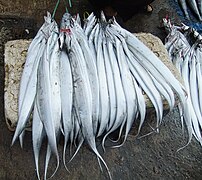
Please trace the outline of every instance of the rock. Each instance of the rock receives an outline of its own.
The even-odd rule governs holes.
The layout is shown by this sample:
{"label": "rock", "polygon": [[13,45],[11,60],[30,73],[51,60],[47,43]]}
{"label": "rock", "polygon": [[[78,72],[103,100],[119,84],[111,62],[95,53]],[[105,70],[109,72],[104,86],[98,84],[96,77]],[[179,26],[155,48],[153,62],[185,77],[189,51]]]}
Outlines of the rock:
{"label": "rock", "polygon": [[31,41],[32,40],[16,40],[12,41],[8,41],[5,45],[5,66],[4,64],[5,70],[5,85],[4,89],[5,113],[6,122],[8,126],[8,127],[11,131],[15,130],[18,118],[18,97],[19,85],[21,76],[23,69],[23,65],[24,65],[28,47]]}

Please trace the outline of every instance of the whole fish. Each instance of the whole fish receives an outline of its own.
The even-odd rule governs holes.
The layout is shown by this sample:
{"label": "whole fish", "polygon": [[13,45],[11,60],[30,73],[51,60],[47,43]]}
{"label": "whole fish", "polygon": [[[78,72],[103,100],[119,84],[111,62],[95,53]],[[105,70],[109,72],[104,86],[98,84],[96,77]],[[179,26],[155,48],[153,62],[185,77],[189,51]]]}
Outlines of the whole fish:
{"label": "whole fish", "polygon": [[127,114],[126,121],[122,123],[119,135],[120,138],[121,132],[122,130],[125,124],[126,124],[126,128],[125,132],[124,139],[120,146],[122,146],[126,140],[127,137],[130,130],[137,115],[137,105],[136,98],[137,100],[135,89],[133,82],[132,76],[127,61],[121,41],[117,38],[115,38],[116,47],[117,55],[117,59],[120,71],[122,83],[126,100],[126,108]]}
{"label": "whole fish", "polygon": [[66,50],[64,48],[61,53],[60,64],[60,68],[61,94],[61,100],[62,116],[62,120],[64,135],[64,141],[63,158],[63,162],[66,168],[66,164],[65,157],[66,149],[70,135],[71,131],[73,131],[73,124],[74,124],[72,116],[73,95],[73,79],[70,65],[69,58],[68,58]]}
{"label": "whole fish", "polygon": [[[110,102],[109,111],[110,111],[109,115],[108,126],[110,127],[114,123],[117,113],[117,105],[116,90],[114,76],[113,68],[114,70],[114,68],[111,63],[108,51],[106,36],[104,34],[103,39],[102,46],[103,50],[104,60],[106,71],[106,75],[108,88],[109,94],[109,104]],[[108,130],[108,127],[107,128]]]}
{"label": "whole fish", "polygon": [[[88,73],[83,73],[83,71],[86,71],[86,67],[82,65],[86,63],[82,63],[80,62],[84,60],[75,52],[76,45],[74,49],[74,50],[69,51],[69,56],[71,60],[70,62],[73,73],[74,85],[74,94],[75,92],[74,99],[74,104],[76,112],[78,115],[78,119],[80,123],[81,127],[81,131],[83,135],[83,137],[87,142],[93,151],[101,161],[102,161],[106,168],[108,172],[110,177],[111,177],[109,170],[105,162],[97,150],[95,141],[95,137],[93,129],[92,116],[92,98],[90,90],[89,81],[88,76],[85,75]],[[72,46],[76,44],[74,39],[70,47],[67,43],[67,47],[69,47],[73,48]]]}
{"label": "whole fish", "polygon": [[[66,43],[67,51],[69,52],[68,55],[70,59],[70,63],[73,75],[74,85],[74,105],[76,113],[79,123],[81,127],[81,130],[83,137],[96,155],[102,162],[105,166],[111,179],[111,175],[107,166],[105,162],[97,150],[93,128],[92,113],[92,95],[88,75],[84,57],[83,56],[82,52],[78,50],[78,44],[73,33],[68,33],[70,34],[66,34]],[[69,16],[71,15],[67,14],[66,15],[68,19]],[[67,19],[67,24],[71,24],[70,23]],[[67,28],[71,28],[69,27],[67,26]]]}
{"label": "whole fish", "polygon": [[109,98],[107,81],[107,77],[104,58],[103,54],[102,43],[102,31],[101,29],[98,37],[97,58],[97,67],[99,83],[99,92],[100,104],[99,111],[100,109],[98,120],[99,118],[99,127],[97,137],[101,136],[106,129],[109,119],[109,109],[110,105]]}
{"label": "whole fish", "polygon": [[58,153],[56,140],[55,125],[53,117],[52,106],[52,95],[50,79],[50,70],[49,63],[50,65],[48,52],[49,50],[49,39],[46,45],[46,49],[43,54],[43,57],[40,63],[38,70],[38,88],[37,90],[39,106],[41,114],[40,113],[42,123],[43,123],[48,139],[48,145],[50,145],[51,150],[56,156],[59,163],[59,158]]}
{"label": "whole fish", "polygon": [[95,57],[92,55],[91,50],[88,45],[88,42],[86,37],[82,29],[78,24],[77,27],[75,22],[75,25],[76,27],[72,29],[74,32],[76,36],[77,41],[79,45],[78,48],[80,47],[80,48],[83,53],[83,55],[86,60],[86,65],[88,73],[89,79],[92,95],[92,112],[93,128],[96,136],[98,123],[99,107],[99,84],[97,68],[96,63]]}

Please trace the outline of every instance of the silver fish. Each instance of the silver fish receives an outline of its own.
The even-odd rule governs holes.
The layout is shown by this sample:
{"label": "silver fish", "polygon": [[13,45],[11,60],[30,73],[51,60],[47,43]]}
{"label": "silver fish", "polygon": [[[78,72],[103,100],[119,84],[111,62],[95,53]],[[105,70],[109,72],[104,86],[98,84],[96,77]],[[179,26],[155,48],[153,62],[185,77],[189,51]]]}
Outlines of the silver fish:
{"label": "silver fish", "polygon": [[190,17],[188,11],[186,0],[178,0],[178,1],[180,4],[187,19],[190,20]]}
{"label": "silver fish", "polygon": [[197,4],[195,0],[189,0],[188,3],[191,8],[194,12],[200,21],[202,21],[202,19],[198,9]]}
{"label": "silver fish", "polygon": [[[18,114],[19,118],[15,133],[13,138],[12,143],[13,144],[24,129],[32,111],[35,97],[37,89],[36,90],[37,82],[37,72],[40,60],[44,49],[45,49],[46,38],[42,33],[38,33],[43,37],[40,37],[42,42],[40,44],[39,42],[38,48],[33,51],[36,53],[32,53],[33,48],[36,48],[37,46],[31,46],[30,50],[28,50],[28,54],[22,76],[21,78],[19,95]],[[52,24],[48,24],[47,31],[49,31],[48,27],[52,29]]]}
{"label": "silver fish", "polygon": [[102,45],[102,33],[101,29],[98,37],[97,58],[97,67],[99,83],[99,90],[100,106],[99,111],[100,109],[99,116],[99,128],[97,136],[101,136],[102,134],[105,130],[107,126],[109,118],[109,98],[107,81],[107,77],[104,59]]}
{"label": "silver fish", "polygon": [[40,110],[38,106],[37,98],[36,98],[34,106],[33,118],[32,127],[32,139],[34,155],[36,170],[37,175],[38,179],[40,179],[39,168],[39,155],[41,146],[43,139],[45,136],[45,131],[43,126],[43,122],[42,124],[40,117],[40,112],[39,112]]}
{"label": "silver fish", "polygon": [[[88,73],[89,79],[92,95],[92,112],[93,128],[96,136],[98,123],[99,107],[99,84],[97,68],[96,63],[95,57],[92,56],[91,49],[89,48],[87,39],[81,27],[77,25],[76,28],[74,28],[72,29],[74,32],[79,45],[78,48],[80,47],[81,51],[82,50],[84,58],[86,59],[86,65]],[[75,29],[75,31],[73,30]]]}
{"label": "silver fish", "polygon": [[73,95],[73,79],[70,64],[69,59],[65,50],[64,49],[61,53],[60,63],[60,67],[61,93],[61,97],[62,113],[62,117],[64,136],[64,141],[63,158],[63,162],[66,168],[66,163],[65,158],[66,148],[70,135],[71,132],[73,128],[73,124],[72,113]]}
{"label": "silver fish", "polygon": [[116,116],[115,120],[109,123],[107,128],[107,132],[103,138],[102,142],[102,146],[104,150],[105,150],[104,146],[106,138],[107,138],[109,134],[117,129],[121,125],[124,120],[126,120],[127,115],[126,104],[126,100],[123,87],[122,84],[120,71],[118,65],[116,53],[114,49],[112,41],[108,37],[107,42],[108,52],[110,63],[113,68],[112,69],[114,78],[116,97],[117,107]]}
{"label": "silver fish", "polygon": [[83,57],[77,49],[78,44],[76,42],[75,38],[72,33],[71,35],[66,36],[66,44],[68,48],[69,56],[71,60],[70,62],[73,74],[74,86],[74,105],[75,109],[79,122],[81,126],[81,131],[83,135],[83,137],[87,142],[91,148],[98,158],[102,161],[106,168],[111,179],[111,175],[107,166],[105,162],[97,150],[95,141],[95,137],[93,129],[92,116],[92,98],[89,80],[88,78],[88,74],[86,71],[87,67],[86,69],[85,63]]}

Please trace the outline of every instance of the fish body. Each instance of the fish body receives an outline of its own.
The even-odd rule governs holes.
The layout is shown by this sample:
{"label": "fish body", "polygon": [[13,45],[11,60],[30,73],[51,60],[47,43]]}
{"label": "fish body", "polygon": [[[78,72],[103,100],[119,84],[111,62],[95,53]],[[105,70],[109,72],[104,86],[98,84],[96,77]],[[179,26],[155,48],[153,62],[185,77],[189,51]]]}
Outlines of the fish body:
{"label": "fish body", "polygon": [[102,134],[105,130],[108,124],[109,116],[109,98],[107,81],[107,77],[104,58],[103,54],[102,43],[102,32],[101,30],[98,39],[97,56],[97,67],[99,83],[99,96],[100,102],[99,111],[100,109],[99,116],[99,128],[97,136],[101,136]]}
{"label": "fish body", "polygon": [[[40,32],[39,31],[35,39],[39,38],[41,42],[39,44],[39,42],[32,46],[32,43],[28,51],[28,56],[27,56],[20,83],[19,97],[18,106],[18,122],[14,136],[12,141],[12,145],[16,140],[17,138],[22,132],[25,128],[27,122],[33,109],[34,101],[36,95],[37,87],[37,73],[39,64],[42,56],[45,49],[45,44],[47,41],[45,36]],[[43,25],[43,27],[47,30],[45,31],[44,29],[40,29],[40,31],[44,30],[43,31],[50,35],[49,33],[52,29],[53,24],[48,24],[47,26]]]}
{"label": "fish body", "polygon": [[178,0],[179,4],[180,4],[187,19],[190,20],[190,17],[188,11],[186,0]]}
{"label": "fish body", "polygon": [[201,14],[200,16],[199,10],[197,4],[195,0],[191,0],[187,1],[189,5],[193,11],[196,15],[199,20],[202,21]]}

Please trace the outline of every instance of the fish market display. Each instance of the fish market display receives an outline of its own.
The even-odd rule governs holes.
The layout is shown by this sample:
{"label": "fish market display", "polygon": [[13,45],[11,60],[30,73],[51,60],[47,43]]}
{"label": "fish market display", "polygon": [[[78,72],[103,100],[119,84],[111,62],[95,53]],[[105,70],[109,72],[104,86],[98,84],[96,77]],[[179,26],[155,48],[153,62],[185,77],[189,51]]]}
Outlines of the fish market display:
{"label": "fish market display", "polygon": [[202,124],[202,88],[201,90],[202,81],[201,77],[202,67],[202,48],[201,44],[202,36],[198,32],[193,29],[188,27],[189,26],[182,25],[182,27],[172,25],[170,21],[164,18],[164,23],[166,28],[169,32],[168,37],[167,35],[165,46],[173,63],[176,67],[180,73],[183,79],[186,90],[188,94],[188,98],[187,100],[189,103],[190,115],[192,120],[193,134],[198,141],[202,144],[202,136],[201,132]]}
{"label": "fish market display", "polygon": [[[200,130],[196,122],[197,118],[192,119],[193,110],[189,105],[190,98],[189,93],[157,56],[150,50],[132,34],[123,28],[113,19],[106,21],[104,14],[102,12],[100,19],[96,18],[92,12],[86,20],[82,28],[80,19],[78,15],[74,17],[67,12],[63,16],[59,27],[49,13],[48,14],[44,23],[30,45],[21,81],[19,97],[19,110],[18,108],[19,119],[12,143],[19,139],[22,146],[26,124],[32,112],[33,113],[32,136],[34,156],[37,176],[40,180],[39,163],[41,145],[45,138],[48,140],[44,171],[44,179],[48,179],[48,165],[52,154],[56,161],[56,168],[51,177],[56,173],[60,162],[60,156],[58,150],[58,142],[61,136],[64,136],[64,144],[62,157],[65,168],[68,170],[67,163],[71,162],[78,152],[84,143],[87,143],[96,156],[100,166],[103,164],[107,170],[110,179],[112,178],[108,167],[97,148],[96,142],[98,138],[102,138],[102,146],[105,151],[106,145],[106,141],[111,133],[118,129],[119,135],[116,140],[111,140],[113,144],[113,148],[122,146],[126,140],[130,130],[135,121],[139,119],[138,134],[145,120],[146,106],[143,93],[146,94],[152,103],[156,113],[156,126],[151,128],[157,133],[163,117],[163,100],[167,101],[171,111],[175,105],[175,101],[174,94],[179,98],[182,109],[182,120],[186,125],[189,137],[188,142],[189,143],[193,135],[201,142]],[[192,76],[196,76],[198,72],[199,66],[191,72]],[[71,156],[67,153],[68,144],[70,146]],[[195,86],[200,79],[197,79],[193,83]],[[195,91],[195,89],[190,89],[190,91]],[[193,98],[197,101],[197,96]]]}

